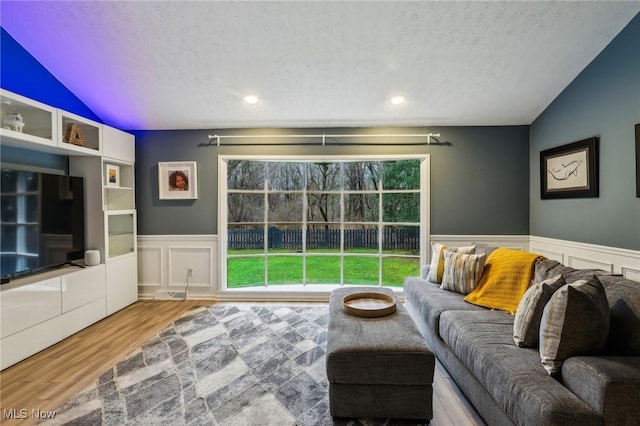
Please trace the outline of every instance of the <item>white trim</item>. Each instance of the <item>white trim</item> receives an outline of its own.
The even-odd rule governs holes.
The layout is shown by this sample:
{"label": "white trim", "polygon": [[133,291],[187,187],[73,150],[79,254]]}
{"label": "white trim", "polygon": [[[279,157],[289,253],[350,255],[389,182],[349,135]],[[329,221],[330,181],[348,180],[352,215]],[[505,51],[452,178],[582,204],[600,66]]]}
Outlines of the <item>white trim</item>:
{"label": "white trim", "polygon": [[[169,286],[168,280],[166,256],[170,247],[176,247],[200,249],[206,247],[211,249],[210,265],[205,266],[211,273],[209,283],[199,282],[199,286],[190,288],[188,298],[193,299],[239,300],[256,301],[327,301],[330,293],[337,286],[323,286],[315,284],[304,286],[279,286],[223,290],[218,287],[220,270],[219,266],[221,249],[220,244],[221,239],[216,235],[138,235],[138,248],[139,270],[141,274],[152,268],[161,268],[160,274],[154,271],[154,276],[161,276],[161,283],[140,283],[139,291],[141,299],[152,299],[156,291],[183,291],[182,286]],[[631,280],[640,281],[640,251],[533,236],[525,235],[440,235],[431,235],[431,240],[447,243],[451,245],[467,245],[473,242],[483,243],[526,250],[566,263],[558,259],[578,258],[587,261],[594,269],[599,264],[614,273],[618,273]],[[145,263],[142,255],[154,250],[158,256],[152,257]],[[395,291],[398,296],[402,297],[402,287],[388,287]],[[180,264],[174,267],[184,267],[189,266]]]}
{"label": "white trim", "polygon": [[579,268],[595,268],[622,275],[627,279],[636,280],[640,279],[640,251],[614,247],[535,236],[530,236],[530,251],[541,254],[547,257],[558,261],[568,266]]}

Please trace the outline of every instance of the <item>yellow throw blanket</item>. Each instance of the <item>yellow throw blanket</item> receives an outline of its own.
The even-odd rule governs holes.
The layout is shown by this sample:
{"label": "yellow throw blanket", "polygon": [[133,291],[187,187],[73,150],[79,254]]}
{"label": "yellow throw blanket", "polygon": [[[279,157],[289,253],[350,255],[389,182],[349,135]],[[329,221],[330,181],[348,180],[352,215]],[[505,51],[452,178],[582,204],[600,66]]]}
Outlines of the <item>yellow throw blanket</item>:
{"label": "yellow throw blanket", "polygon": [[480,306],[507,311],[514,314],[520,300],[530,285],[534,275],[534,266],[537,261],[545,259],[544,257],[536,254],[507,248],[497,248],[488,257],[482,277],[476,289],[467,295],[464,300]]}

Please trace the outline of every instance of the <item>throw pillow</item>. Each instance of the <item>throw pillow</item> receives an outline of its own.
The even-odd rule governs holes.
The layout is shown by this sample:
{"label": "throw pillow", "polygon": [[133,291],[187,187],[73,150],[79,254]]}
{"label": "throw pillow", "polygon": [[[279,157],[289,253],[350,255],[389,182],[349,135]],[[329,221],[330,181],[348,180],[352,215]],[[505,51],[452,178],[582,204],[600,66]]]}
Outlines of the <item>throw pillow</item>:
{"label": "throw pillow", "polygon": [[447,248],[447,246],[443,244],[436,242],[432,242],[431,245],[432,249],[431,258],[431,263],[428,275],[427,280],[436,283],[441,283],[444,269],[444,252]]}
{"label": "throw pillow", "polygon": [[474,253],[475,254],[480,254],[484,253],[488,256],[499,247],[497,246],[492,245],[484,243],[475,243],[475,242],[471,244],[476,247]]}
{"label": "throw pillow", "polygon": [[447,249],[444,255],[445,263],[441,289],[452,291],[463,294],[467,294],[472,291],[477,285],[482,275],[486,259],[486,254],[466,254]]}
{"label": "throw pillow", "polygon": [[466,296],[464,300],[480,306],[502,310],[512,313],[516,311],[519,302],[532,281],[534,264],[543,257],[536,254],[508,248],[498,248],[488,256],[483,277],[474,291]]}
{"label": "throw pillow", "polygon": [[550,375],[555,376],[560,372],[563,361],[572,356],[589,355],[597,354],[603,347],[607,339],[610,322],[609,306],[606,294],[602,285],[595,275],[587,280],[579,280],[562,287],[553,294],[544,309],[539,332],[541,363]]}
{"label": "throw pillow", "polygon": [[539,332],[540,324],[545,306],[555,291],[566,283],[562,275],[558,274],[556,276],[532,285],[524,294],[517,307],[514,322],[514,329],[513,338],[516,345],[520,347],[537,347],[539,340]]}
{"label": "throw pillow", "polygon": [[[431,242],[432,250],[431,262],[427,280],[436,283],[441,283],[444,271],[444,252],[449,248],[445,245],[437,242]],[[475,245],[474,246],[451,248],[449,249],[462,253],[474,253]]]}

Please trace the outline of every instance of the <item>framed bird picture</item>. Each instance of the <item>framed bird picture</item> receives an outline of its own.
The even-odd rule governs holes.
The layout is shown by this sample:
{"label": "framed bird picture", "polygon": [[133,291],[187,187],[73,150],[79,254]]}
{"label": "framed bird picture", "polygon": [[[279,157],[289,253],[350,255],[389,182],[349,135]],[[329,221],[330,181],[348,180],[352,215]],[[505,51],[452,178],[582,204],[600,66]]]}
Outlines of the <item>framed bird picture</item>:
{"label": "framed bird picture", "polygon": [[599,197],[598,181],[599,165],[598,153],[599,141],[597,137],[587,139],[546,150],[540,152],[541,199],[547,199]]}

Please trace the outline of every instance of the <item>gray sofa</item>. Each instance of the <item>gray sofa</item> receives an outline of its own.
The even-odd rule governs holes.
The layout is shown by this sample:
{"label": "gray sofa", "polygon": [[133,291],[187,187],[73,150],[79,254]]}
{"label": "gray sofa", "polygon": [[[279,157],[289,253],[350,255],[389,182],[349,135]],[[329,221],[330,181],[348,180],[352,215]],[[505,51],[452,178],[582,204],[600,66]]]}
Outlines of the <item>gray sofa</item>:
{"label": "gray sofa", "polygon": [[[420,277],[408,277],[404,284],[405,305],[430,348],[480,414],[489,425],[640,425],[640,283],[615,276],[597,274],[605,290],[610,308],[610,323],[609,336],[604,351],[599,356],[576,356],[564,361],[559,378],[552,378],[542,366],[538,348],[521,348],[515,345],[513,339],[514,316],[502,311],[488,309],[465,302],[463,295],[441,289],[438,284],[427,281],[428,265]],[[575,270],[552,260],[542,260],[535,265],[535,282],[561,273],[568,282],[594,275],[595,270]]]}

